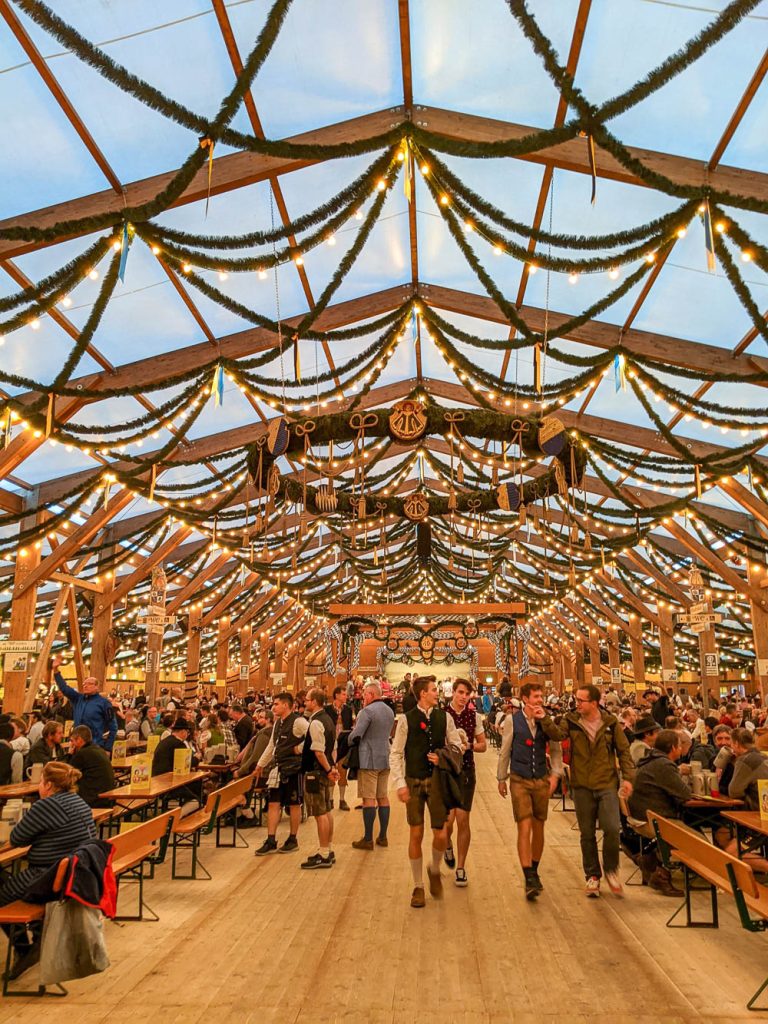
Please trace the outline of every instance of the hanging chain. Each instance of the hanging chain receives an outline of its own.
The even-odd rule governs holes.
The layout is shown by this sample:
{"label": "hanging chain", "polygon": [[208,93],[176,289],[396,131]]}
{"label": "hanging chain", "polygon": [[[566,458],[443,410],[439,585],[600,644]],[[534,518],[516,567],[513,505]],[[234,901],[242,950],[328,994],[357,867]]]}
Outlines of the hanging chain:
{"label": "hanging chain", "polygon": [[[286,390],[284,366],[284,360],[282,326],[280,308],[278,273],[279,265],[277,257],[277,241],[273,238],[274,277],[275,291],[276,315],[278,330],[279,354],[283,412],[286,412]],[[271,227],[273,235],[275,230],[274,191],[270,182],[270,205]]]}

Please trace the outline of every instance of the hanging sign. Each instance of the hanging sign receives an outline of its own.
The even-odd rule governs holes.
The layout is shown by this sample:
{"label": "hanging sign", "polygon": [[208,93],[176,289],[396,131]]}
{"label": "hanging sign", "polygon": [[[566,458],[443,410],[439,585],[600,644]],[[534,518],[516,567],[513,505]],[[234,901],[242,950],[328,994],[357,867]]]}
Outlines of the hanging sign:
{"label": "hanging sign", "polygon": [[617,685],[621,684],[621,669],[618,667],[613,667],[610,669],[611,677],[611,683]]}
{"label": "hanging sign", "polygon": [[240,665],[239,670],[239,676],[240,680],[248,680],[250,675],[250,667],[247,665]]}
{"label": "hanging sign", "polygon": [[663,682],[676,683],[678,682],[678,673],[676,669],[662,669],[661,675]]}
{"label": "hanging sign", "polygon": [[758,659],[757,662],[758,674],[762,676],[768,675],[768,659]]}
{"label": "hanging sign", "polygon": [[0,653],[7,654],[14,654],[29,653],[36,654],[40,652],[42,648],[42,641],[38,640],[5,640],[0,642]]}
{"label": "hanging sign", "polygon": [[155,614],[147,614],[137,619],[137,625],[141,628],[147,628],[155,626],[176,626],[177,619],[175,615]]}
{"label": "hanging sign", "polygon": [[705,653],[704,658],[704,676],[718,676],[718,656],[714,653]]}

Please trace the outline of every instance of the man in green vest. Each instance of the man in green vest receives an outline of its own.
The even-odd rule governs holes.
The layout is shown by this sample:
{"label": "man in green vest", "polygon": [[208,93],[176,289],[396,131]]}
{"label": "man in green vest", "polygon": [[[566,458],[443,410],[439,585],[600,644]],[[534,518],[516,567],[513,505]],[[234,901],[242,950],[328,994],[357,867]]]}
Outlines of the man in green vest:
{"label": "man in green vest", "polygon": [[442,897],[440,866],[447,843],[446,822],[447,816],[437,771],[438,752],[446,745],[462,750],[459,733],[452,719],[438,705],[438,692],[435,676],[416,678],[412,688],[417,704],[399,718],[390,756],[390,769],[399,800],[406,804],[407,821],[410,829],[409,855],[414,885],[411,900],[411,907],[422,909],[425,905],[422,846],[424,833],[425,805],[428,809],[433,836],[431,862],[427,870],[431,895],[437,899]]}

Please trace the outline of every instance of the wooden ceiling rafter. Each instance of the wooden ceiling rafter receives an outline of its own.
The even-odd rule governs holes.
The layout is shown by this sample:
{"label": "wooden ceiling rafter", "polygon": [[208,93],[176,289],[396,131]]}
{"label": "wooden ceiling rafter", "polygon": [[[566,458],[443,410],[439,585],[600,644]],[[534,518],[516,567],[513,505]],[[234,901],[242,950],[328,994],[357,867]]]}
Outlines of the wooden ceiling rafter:
{"label": "wooden ceiling rafter", "polygon": [[[243,70],[243,64],[224,0],[211,0],[217,20],[235,76],[239,77]],[[284,227],[288,227],[291,221],[277,173],[268,177],[274,200]],[[260,117],[257,110],[251,89],[249,88],[243,100],[253,132],[257,138],[265,138]],[[310,311],[314,309],[315,302],[304,263],[293,262]],[[327,339],[322,338],[321,345],[336,386],[340,388],[340,383]],[[298,248],[295,236],[292,232],[288,237],[288,242],[292,249]]]}

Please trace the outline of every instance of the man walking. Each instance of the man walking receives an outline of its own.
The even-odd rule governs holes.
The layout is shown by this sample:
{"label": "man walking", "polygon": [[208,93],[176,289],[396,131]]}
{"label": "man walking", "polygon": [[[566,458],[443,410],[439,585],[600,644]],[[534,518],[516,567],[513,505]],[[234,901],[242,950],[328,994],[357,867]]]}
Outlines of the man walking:
{"label": "man walking", "polygon": [[525,895],[528,900],[535,900],[543,889],[538,870],[544,847],[544,827],[548,814],[549,800],[562,773],[562,760],[559,742],[550,743],[551,770],[547,765],[547,750],[548,738],[541,724],[545,715],[542,687],[536,683],[524,683],[520,690],[522,706],[504,721],[497,770],[499,794],[506,799],[508,777],[514,818],[517,826],[517,850],[524,877]]}
{"label": "man walking", "polygon": [[359,742],[358,796],[363,802],[364,837],[351,843],[354,848],[364,850],[374,850],[373,832],[378,808],[379,833],[375,841],[380,847],[388,846],[387,834],[390,814],[390,804],[388,796],[390,746],[389,742],[395,717],[393,711],[383,699],[380,684],[368,682],[363,691],[363,707],[349,736],[349,743]]}
{"label": "man walking", "polygon": [[[339,810],[349,811],[350,807],[346,801],[347,776],[346,769],[338,763],[347,755],[349,735],[353,727],[354,717],[352,706],[348,699],[345,688],[338,685],[333,692],[333,700],[331,704],[325,706],[325,711],[333,723],[336,737],[336,763],[338,774],[339,802]],[[333,807],[333,800],[331,800],[331,810]]]}
{"label": "man walking", "polygon": [[[470,818],[476,784],[476,777],[474,755],[487,751],[487,744],[482,718],[477,714],[473,703],[469,704],[473,691],[472,682],[459,677],[454,683],[450,702],[446,706],[447,713],[452,718],[457,729],[463,731],[462,744],[466,740],[466,748],[463,755],[461,780],[462,808],[451,809],[447,821],[447,845],[445,853],[445,862],[450,869],[456,868],[455,885],[466,888],[468,881],[465,865],[471,839]],[[455,821],[457,832],[457,848],[455,857],[452,843],[452,829]]]}
{"label": "man walking", "polygon": [[306,694],[306,710],[310,716],[302,752],[301,769],[304,774],[306,815],[315,818],[318,837],[319,850],[300,865],[303,870],[332,868],[336,858],[332,852],[333,830],[333,819],[330,813],[333,788],[338,775],[333,763],[333,751],[335,744],[335,730],[332,720],[324,710],[325,694],[321,688],[312,688]]}
{"label": "man walking", "polygon": [[434,677],[416,679],[411,688],[417,704],[399,719],[390,755],[390,766],[399,800],[406,804],[407,821],[410,829],[409,854],[414,886],[411,899],[412,908],[423,908],[425,904],[422,847],[424,831],[424,809],[428,806],[433,837],[430,866],[427,870],[431,895],[437,899],[442,897],[440,866],[447,842],[445,826],[447,814],[437,772],[438,752],[446,745],[462,750],[461,742],[452,718],[438,705],[438,691]]}
{"label": "man walking", "polygon": [[601,872],[596,836],[597,822],[603,833],[603,868],[608,885],[615,897],[623,897],[623,889],[618,875],[619,861],[620,808],[618,797],[619,780],[617,758],[622,772],[622,795],[629,799],[635,774],[635,766],[630,755],[627,738],[617,718],[599,708],[600,690],[592,684],[577,688],[575,699],[577,711],[566,713],[558,727],[547,713],[541,720],[542,728],[552,740],[570,740],[571,760],[570,764],[571,786],[580,835],[583,866],[586,879],[586,896],[594,898],[599,897]]}
{"label": "man walking", "polygon": [[255,774],[257,784],[265,767],[274,761],[274,766],[267,780],[268,798],[267,828],[268,837],[254,855],[264,856],[278,851],[276,833],[282,807],[289,813],[290,833],[278,852],[287,853],[298,850],[297,836],[303,799],[303,779],[301,773],[303,747],[309,724],[306,719],[295,712],[293,698],[289,692],[282,692],[274,697],[272,709],[275,719],[271,737],[267,746],[257,763]]}
{"label": "man walking", "polygon": [[71,702],[74,718],[74,726],[85,725],[90,728],[93,738],[93,742],[110,752],[117,732],[117,722],[111,702],[100,693],[102,683],[92,675],[83,680],[81,692],[67,685],[59,671],[63,658],[58,654],[53,661],[54,678],[61,693]]}

